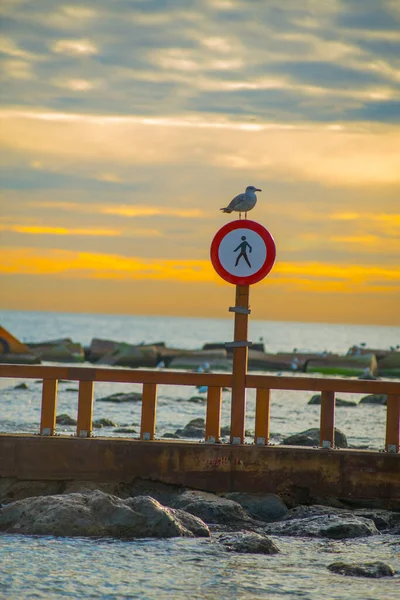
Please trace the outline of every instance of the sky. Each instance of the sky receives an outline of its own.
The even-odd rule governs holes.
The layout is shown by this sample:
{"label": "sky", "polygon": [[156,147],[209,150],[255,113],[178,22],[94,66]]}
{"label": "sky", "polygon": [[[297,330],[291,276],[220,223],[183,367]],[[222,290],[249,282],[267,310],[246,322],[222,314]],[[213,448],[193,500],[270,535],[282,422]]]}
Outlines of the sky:
{"label": "sky", "polygon": [[0,309],[190,316],[231,317],[227,307],[234,305],[235,288],[216,275],[209,258],[211,242],[218,229],[238,216],[218,210],[250,184],[262,189],[250,218],[264,225],[275,239],[277,258],[272,272],[249,290],[253,319],[400,325],[400,4],[399,0],[99,0],[73,2],[53,0],[2,0],[0,41],[1,91]]}

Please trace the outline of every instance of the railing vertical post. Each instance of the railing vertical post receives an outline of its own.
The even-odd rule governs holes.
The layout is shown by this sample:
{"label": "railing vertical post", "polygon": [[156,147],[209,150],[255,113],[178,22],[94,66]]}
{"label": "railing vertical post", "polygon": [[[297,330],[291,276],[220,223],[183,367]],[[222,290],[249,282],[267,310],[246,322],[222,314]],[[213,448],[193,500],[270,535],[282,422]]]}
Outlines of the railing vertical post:
{"label": "railing vertical post", "polygon": [[[248,348],[247,344],[248,328],[248,313],[235,312],[234,333],[234,342],[238,343],[243,342],[243,346],[237,346],[233,348],[232,394],[231,411],[231,431],[230,442],[233,444],[244,444],[245,430],[246,396],[246,380],[248,357]],[[249,308],[249,285],[236,285],[236,307]]]}
{"label": "railing vertical post", "polygon": [[207,398],[206,424],[205,431],[205,441],[209,443],[215,443],[220,441],[220,428],[221,418],[222,396],[222,388],[218,387],[208,387]]}
{"label": "railing vertical post", "polygon": [[141,424],[140,439],[145,440],[153,440],[155,435],[156,419],[157,386],[157,384],[147,383],[143,384],[142,405]]}
{"label": "railing vertical post", "polygon": [[334,442],[335,412],[335,391],[322,391],[321,396],[320,430],[320,446],[323,448],[334,448],[335,444]]}
{"label": "railing vertical post", "polygon": [[400,449],[400,395],[393,395],[389,394],[387,397],[387,409],[386,432],[386,440],[385,447],[387,452],[399,453]]}
{"label": "railing vertical post", "polygon": [[258,445],[268,445],[270,432],[270,389],[257,388],[256,395],[256,404],[255,427],[255,435],[254,442]]}
{"label": "railing vertical post", "polygon": [[90,437],[92,432],[93,401],[94,383],[93,381],[79,381],[78,407],[77,430],[77,437]]}
{"label": "railing vertical post", "polygon": [[40,435],[46,436],[50,436],[54,435],[56,424],[56,408],[57,400],[58,380],[48,379],[43,379],[42,395],[41,416],[40,431]]}

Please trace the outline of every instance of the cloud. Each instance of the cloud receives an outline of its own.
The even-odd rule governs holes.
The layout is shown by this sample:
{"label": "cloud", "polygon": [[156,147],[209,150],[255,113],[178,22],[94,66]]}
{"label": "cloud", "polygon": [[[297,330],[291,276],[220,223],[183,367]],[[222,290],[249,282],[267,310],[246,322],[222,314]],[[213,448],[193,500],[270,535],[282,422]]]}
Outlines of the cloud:
{"label": "cloud", "polygon": [[58,40],[51,44],[51,50],[56,53],[60,53],[70,55],[93,55],[97,53],[98,49],[96,45],[90,40],[86,39],[65,39],[63,40]]}
{"label": "cloud", "polygon": [[117,236],[121,233],[117,230],[109,229],[84,229],[80,228],[70,229],[61,227],[57,227],[33,225],[11,225],[13,224],[4,225],[0,224],[0,231],[10,231],[20,233],[36,235],[58,235],[97,236],[105,237],[110,236]]}
{"label": "cloud", "polygon": [[[55,249],[48,251],[27,247],[22,248],[5,248],[3,261],[0,267],[0,274],[31,274],[77,278],[136,280],[143,279],[194,282],[220,282],[209,260],[167,260],[163,258],[149,259],[142,257],[72,251]],[[315,262],[301,263],[281,262],[275,265],[273,272],[268,279],[268,285],[293,289],[303,289],[326,293],[333,291],[350,294],[360,292],[371,294],[377,292],[377,279],[379,289],[385,288],[386,293],[396,293],[400,287],[400,271],[398,267],[388,268],[374,266],[332,265]]]}
{"label": "cloud", "polygon": [[98,178],[99,165],[103,168],[117,167],[121,180],[130,180],[129,165],[189,165],[194,163],[252,173],[254,177],[291,179],[295,178],[305,181],[317,181],[329,186],[344,185],[394,184],[400,182],[400,128],[344,125],[340,130],[317,124],[252,123],[230,122],[223,119],[174,118],[164,117],[151,118],[12,110],[1,112],[3,145],[18,162],[21,156],[32,157],[45,164],[54,165],[55,169],[78,173],[82,168]]}
{"label": "cloud", "polygon": [[0,222],[0,231],[20,233],[20,234],[39,235],[66,236],[78,236],[113,237],[126,236],[147,237],[156,237],[161,235],[157,229],[147,229],[145,228],[131,229],[93,228],[72,228],[55,226],[41,225],[27,225],[7,223],[2,225]]}
{"label": "cloud", "polygon": [[93,204],[89,205],[71,202],[66,202],[36,201],[32,204],[37,208],[55,208],[58,210],[62,210],[80,213],[91,213],[120,216],[123,217],[141,217],[164,216],[169,216],[188,219],[195,219],[209,216],[205,212],[200,209],[192,208],[171,208],[153,205],[152,206],[130,205],[121,205]]}

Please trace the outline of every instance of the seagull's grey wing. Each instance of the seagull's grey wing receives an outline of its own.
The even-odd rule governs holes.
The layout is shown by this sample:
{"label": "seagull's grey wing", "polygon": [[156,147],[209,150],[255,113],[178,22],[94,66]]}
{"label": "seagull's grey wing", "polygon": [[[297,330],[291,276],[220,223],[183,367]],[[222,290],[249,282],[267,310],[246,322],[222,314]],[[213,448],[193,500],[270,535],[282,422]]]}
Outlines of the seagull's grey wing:
{"label": "seagull's grey wing", "polygon": [[237,208],[244,199],[245,194],[243,192],[232,199],[227,208],[234,210]]}

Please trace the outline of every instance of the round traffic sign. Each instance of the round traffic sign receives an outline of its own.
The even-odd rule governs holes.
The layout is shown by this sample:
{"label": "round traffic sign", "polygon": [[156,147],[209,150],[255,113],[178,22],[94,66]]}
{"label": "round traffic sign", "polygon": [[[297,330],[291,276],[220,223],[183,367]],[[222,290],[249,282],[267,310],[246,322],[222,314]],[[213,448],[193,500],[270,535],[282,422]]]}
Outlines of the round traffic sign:
{"label": "round traffic sign", "polygon": [[276,255],[275,243],[270,233],[259,223],[246,219],[231,222],[222,227],[217,233],[212,241],[210,253],[212,263],[216,271],[224,280],[237,285],[247,285],[256,283],[265,277],[273,267]]}

